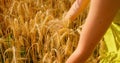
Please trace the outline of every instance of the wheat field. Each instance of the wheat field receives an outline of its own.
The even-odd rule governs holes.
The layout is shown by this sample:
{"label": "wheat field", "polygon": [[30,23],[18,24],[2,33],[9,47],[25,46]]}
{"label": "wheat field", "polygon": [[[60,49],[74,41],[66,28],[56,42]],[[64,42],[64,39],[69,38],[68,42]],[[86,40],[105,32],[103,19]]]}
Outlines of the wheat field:
{"label": "wheat field", "polygon": [[[80,35],[81,29],[82,31],[82,26],[87,15],[88,9],[87,7],[76,20],[72,23],[62,21],[62,19],[71,6],[75,0],[0,0],[0,63],[65,63],[65,62],[75,49],[77,45]],[[96,63],[100,60],[98,58],[99,56],[99,45],[98,45],[92,55],[86,63]]]}

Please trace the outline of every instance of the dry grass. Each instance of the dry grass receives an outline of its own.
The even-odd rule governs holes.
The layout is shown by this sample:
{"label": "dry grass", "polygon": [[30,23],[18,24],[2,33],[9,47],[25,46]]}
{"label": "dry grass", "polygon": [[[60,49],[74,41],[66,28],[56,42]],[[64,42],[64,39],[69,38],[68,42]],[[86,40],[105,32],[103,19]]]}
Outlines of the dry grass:
{"label": "dry grass", "polygon": [[[0,0],[0,63],[64,63],[66,60],[75,49],[77,45],[79,38],[81,29],[81,25],[82,25],[87,14],[87,11],[84,11],[73,23],[69,24],[66,23],[66,24],[61,21],[60,21],[66,12],[70,7],[74,1],[75,0]],[[90,62],[94,61],[94,57],[91,58],[93,59],[88,62]],[[66,25],[68,26],[63,26]]]}

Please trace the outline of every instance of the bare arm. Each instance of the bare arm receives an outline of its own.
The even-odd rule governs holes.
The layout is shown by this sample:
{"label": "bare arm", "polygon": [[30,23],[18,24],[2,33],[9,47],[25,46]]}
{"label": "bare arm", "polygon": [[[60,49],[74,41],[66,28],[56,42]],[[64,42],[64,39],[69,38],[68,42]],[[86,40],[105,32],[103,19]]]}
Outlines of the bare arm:
{"label": "bare arm", "polygon": [[93,50],[100,40],[105,33],[112,21],[114,17],[120,6],[119,3],[120,5],[120,0],[91,0],[90,10],[86,20],[86,22],[83,28],[80,39],[78,45],[77,49],[74,51],[74,52],[69,58],[66,63],[84,63],[88,58],[91,54]]}
{"label": "bare arm", "polygon": [[72,21],[83,11],[89,2],[89,0],[76,0],[68,12],[65,17],[65,19],[70,19]]}

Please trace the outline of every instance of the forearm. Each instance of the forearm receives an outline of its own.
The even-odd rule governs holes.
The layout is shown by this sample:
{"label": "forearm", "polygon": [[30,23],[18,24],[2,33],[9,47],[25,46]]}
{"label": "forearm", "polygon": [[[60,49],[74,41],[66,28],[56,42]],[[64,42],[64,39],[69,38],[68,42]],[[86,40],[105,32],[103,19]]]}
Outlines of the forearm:
{"label": "forearm", "polygon": [[[90,10],[88,16],[86,20],[86,22],[84,26],[81,34],[80,41],[79,41],[77,49],[75,51],[70,57],[67,61],[67,63],[84,63],[91,54],[93,50],[100,40],[108,28],[112,21],[114,16],[115,16],[115,15],[117,11],[119,6],[117,5],[120,4],[120,2],[119,0],[114,1],[112,0],[91,0]],[[117,3],[118,1],[119,3]]]}
{"label": "forearm", "polygon": [[66,15],[64,19],[70,19],[72,21],[83,11],[89,2],[89,0],[76,0]]}

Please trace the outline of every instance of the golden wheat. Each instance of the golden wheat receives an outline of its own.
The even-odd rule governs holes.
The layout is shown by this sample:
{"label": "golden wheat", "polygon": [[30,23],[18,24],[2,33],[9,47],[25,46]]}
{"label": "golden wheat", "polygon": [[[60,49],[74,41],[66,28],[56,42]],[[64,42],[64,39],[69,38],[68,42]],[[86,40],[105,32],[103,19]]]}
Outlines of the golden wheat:
{"label": "golden wheat", "polygon": [[0,0],[0,63],[64,63],[66,60],[75,49],[77,45],[78,42],[81,29],[81,25],[82,25],[87,14],[87,10],[86,10],[72,23],[63,23],[61,19],[68,10],[72,4],[75,0]]}

